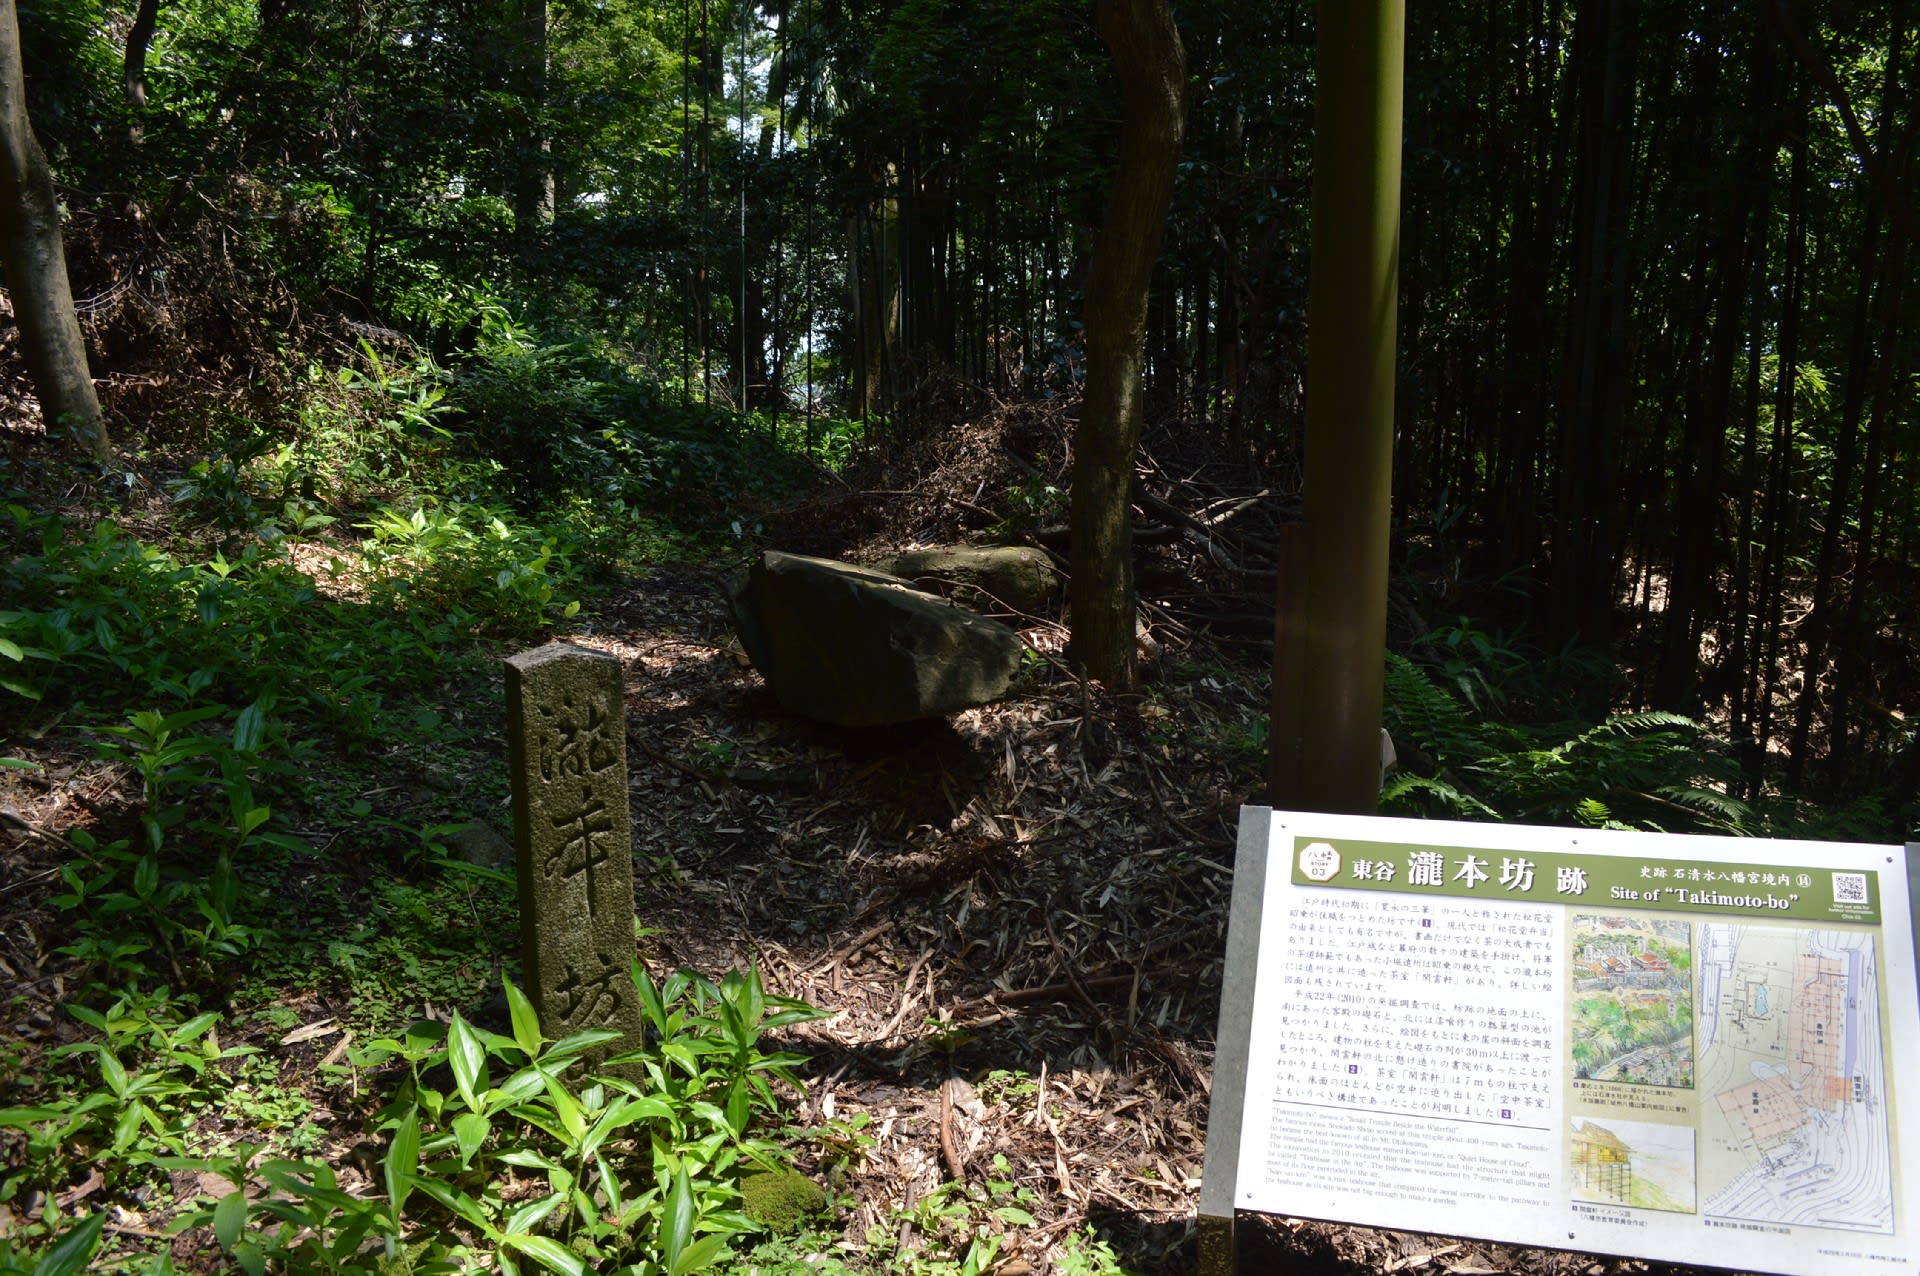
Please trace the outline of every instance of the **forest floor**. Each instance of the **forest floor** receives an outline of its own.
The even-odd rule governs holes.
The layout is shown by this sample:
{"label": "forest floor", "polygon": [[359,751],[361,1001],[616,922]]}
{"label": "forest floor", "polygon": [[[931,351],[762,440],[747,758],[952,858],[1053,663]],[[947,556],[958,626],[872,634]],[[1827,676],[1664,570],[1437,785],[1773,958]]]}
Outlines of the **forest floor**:
{"label": "forest floor", "polygon": [[[801,1115],[810,1121],[864,1117],[873,1145],[843,1182],[847,1247],[954,1178],[1008,1180],[1030,1191],[1035,1227],[1010,1231],[1000,1273],[1046,1272],[1057,1243],[1090,1223],[1136,1273],[1191,1272],[1238,810],[1254,793],[1256,753],[1235,728],[1259,713],[1257,672],[1204,649],[1169,652],[1158,680],[1135,700],[1088,699],[1065,678],[934,725],[864,732],[827,729],[783,715],[732,644],[717,577],[698,572],[640,580],[602,611],[597,631],[573,639],[620,657],[628,671],[636,852],[679,873],[641,884],[638,908],[659,965],[715,970],[757,959],[771,986],[833,1015],[791,1035],[814,1061]],[[1659,1265],[1278,1218],[1254,1225],[1266,1270],[1338,1273],[1601,1273],[1681,1270]],[[1025,633],[1038,650],[1056,649],[1063,635],[1050,625]]]}
{"label": "forest floor", "polygon": [[[827,728],[783,714],[734,642],[721,594],[728,569],[676,565],[618,582],[563,636],[617,657],[625,670],[641,953],[656,974],[685,966],[711,975],[756,962],[771,990],[808,1001],[828,1017],[787,1031],[781,1043],[810,1056],[793,1123],[825,1133],[803,1145],[802,1166],[833,1185],[840,1208],[822,1243],[851,1265],[883,1228],[902,1254],[953,1242],[939,1230],[981,1221],[928,1207],[954,1179],[976,1185],[980,1199],[1018,1205],[1031,1224],[1003,1223],[999,1276],[1074,1270],[1061,1257],[1090,1228],[1133,1274],[1190,1272],[1239,807],[1259,797],[1266,658],[1257,645],[1215,641],[1163,611],[1142,693],[1121,699],[1090,692],[1059,663],[1066,632],[1055,618],[1023,618],[1031,672],[1013,698],[932,723],[857,731]],[[0,798],[18,819],[0,834],[0,956],[15,990],[0,1006],[0,1032],[17,1070],[86,1034],[59,1006],[85,971],[58,951],[58,837],[129,797],[130,776],[79,751],[63,756],[51,737],[22,745],[41,773],[0,772]],[[222,1044],[258,1046],[347,1191],[374,1187],[365,1123],[370,1092],[338,1069],[345,1025],[366,1020],[364,973],[383,956],[351,904],[310,899],[307,915],[335,969],[276,978],[270,962],[221,992],[232,1013]],[[1003,440],[952,433],[946,446],[962,450],[887,479],[882,496],[848,490],[767,517],[775,545],[856,558],[965,533],[980,468],[1002,465]],[[1287,1219],[1253,1220],[1262,1270],[1337,1273],[1679,1273],[1663,1265]],[[365,793],[383,820],[480,824],[459,839],[482,859],[509,827],[497,690],[467,688],[460,748],[433,734],[373,761],[386,780]],[[469,893],[473,924],[453,978],[385,971],[388,1016],[504,1018],[487,991],[513,963],[512,925]],[[113,1233],[157,1238],[194,1193],[221,1185],[176,1178],[172,1197],[115,1201]],[[183,1235],[172,1248],[190,1270],[219,1264],[209,1237]],[[63,1209],[105,1194],[97,1178],[69,1186]],[[324,836],[326,815],[312,811],[303,834]]]}

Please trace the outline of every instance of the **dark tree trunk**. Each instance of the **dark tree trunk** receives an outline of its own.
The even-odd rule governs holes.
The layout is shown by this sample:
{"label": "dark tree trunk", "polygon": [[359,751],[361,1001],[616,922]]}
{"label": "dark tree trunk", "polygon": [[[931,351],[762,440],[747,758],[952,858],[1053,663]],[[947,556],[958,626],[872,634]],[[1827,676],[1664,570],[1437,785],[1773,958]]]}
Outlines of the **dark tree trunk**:
{"label": "dark tree trunk", "polygon": [[1513,184],[1514,250],[1506,255],[1510,269],[1507,291],[1505,346],[1509,354],[1502,394],[1500,446],[1493,473],[1499,525],[1503,530],[1495,569],[1504,572],[1528,561],[1537,550],[1540,509],[1537,475],[1552,400],[1550,295],[1555,264],[1552,246],[1558,235],[1563,201],[1560,157],[1567,151],[1557,136],[1553,88],[1558,50],[1553,42],[1558,28],[1536,4],[1531,11],[1526,41],[1531,53],[1526,112],[1529,120],[1528,159],[1520,179]]}
{"label": "dark tree trunk", "polygon": [[[1689,395],[1675,503],[1675,553],[1653,700],[1682,712],[1693,712],[1705,624],[1713,603],[1727,420],[1731,410],[1735,353],[1740,344],[1748,278],[1747,251],[1755,182],[1735,179],[1737,193],[1718,227],[1711,346],[1703,385]],[[1761,128],[1750,126],[1740,155],[1744,173],[1761,172]]]}
{"label": "dark tree trunk", "polygon": [[515,142],[513,183],[514,197],[515,233],[524,246],[534,242],[552,222],[555,214],[555,185],[550,139],[545,124],[548,66],[548,0],[520,0],[515,34],[519,104]]}
{"label": "dark tree trunk", "polygon": [[27,115],[20,41],[15,0],[0,0],[0,256],[25,358],[49,435],[68,429],[103,464],[111,459],[110,445],[91,377],[66,268],[59,207],[50,170]]}
{"label": "dark tree trunk", "polygon": [[159,0],[140,0],[133,22],[128,31],[123,56],[123,74],[125,99],[130,115],[128,128],[130,141],[139,144],[143,131],[143,118],[147,105],[146,58],[157,27]]}
{"label": "dark tree trunk", "polygon": [[[1787,550],[1787,512],[1789,507],[1802,313],[1805,297],[1809,190],[1808,141],[1803,125],[1793,138],[1789,201],[1787,260],[1778,330],[1778,357],[1765,508],[1761,532],[1763,548],[1756,598],[1757,623],[1749,717],[1752,727],[1752,746],[1757,762],[1765,757],[1773,729],[1773,702],[1778,686]],[[1796,118],[1805,121],[1804,109]]]}
{"label": "dark tree trunk", "polygon": [[1608,0],[1581,8],[1574,34],[1574,59],[1579,68],[1581,124],[1572,274],[1573,296],[1568,399],[1559,443],[1553,543],[1554,629],[1560,640],[1602,643],[1608,638],[1614,597],[1614,532],[1620,437],[1627,391],[1626,358],[1634,77],[1634,7],[1623,0]]}
{"label": "dark tree trunk", "polygon": [[1742,760],[1743,776],[1748,792],[1758,784],[1760,758],[1751,734],[1752,706],[1747,692],[1751,654],[1758,639],[1753,609],[1753,551],[1756,513],[1754,496],[1759,483],[1758,462],[1759,411],[1762,395],[1763,306],[1766,296],[1766,270],[1770,208],[1764,196],[1750,226],[1751,251],[1746,362],[1740,454],[1736,482],[1736,527],[1731,600],[1722,679],[1728,690],[1729,733]]}
{"label": "dark tree trunk", "polygon": [[[1853,733],[1848,718],[1849,707],[1860,705],[1865,684],[1873,677],[1872,636],[1865,621],[1879,547],[1878,539],[1885,489],[1883,466],[1892,442],[1897,364],[1902,360],[1896,342],[1885,340],[1873,387],[1874,410],[1869,424],[1852,584],[1841,629],[1842,648],[1837,654],[1835,710],[1832,719],[1829,765],[1835,779],[1849,775]],[[1877,330],[1888,335],[1896,330],[1890,317],[1899,314],[1912,242],[1903,236],[1892,238],[1886,286],[1880,292]]]}
{"label": "dark tree trunk", "polygon": [[1164,232],[1184,119],[1185,57],[1167,0],[1098,0],[1097,25],[1114,58],[1124,103],[1120,156],[1090,271],[1085,308],[1087,366],[1082,417],[1075,434],[1071,506],[1072,646],[1075,659],[1089,675],[1114,689],[1131,689],[1134,679],[1135,623],[1130,497],[1140,429],[1145,325],[1150,281]]}

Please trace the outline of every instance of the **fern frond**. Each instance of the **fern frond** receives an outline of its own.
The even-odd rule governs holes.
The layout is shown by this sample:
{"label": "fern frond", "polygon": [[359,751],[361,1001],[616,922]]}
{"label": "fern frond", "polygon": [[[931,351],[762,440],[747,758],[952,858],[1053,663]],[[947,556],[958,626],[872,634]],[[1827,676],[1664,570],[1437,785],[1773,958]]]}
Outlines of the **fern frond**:
{"label": "fern frond", "polygon": [[1691,785],[1683,786],[1660,786],[1653,791],[1657,796],[1700,813],[1724,830],[1739,835],[1751,835],[1759,826],[1757,814],[1749,804],[1719,791]]}
{"label": "fern frond", "polygon": [[1415,804],[1403,800],[1416,793],[1429,794],[1438,799],[1448,813],[1497,823],[1502,818],[1497,811],[1478,798],[1441,779],[1399,772],[1382,787],[1379,804],[1386,809],[1400,804],[1410,814],[1427,814]]}
{"label": "fern frond", "polygon": [[1613,716],[1590,730],[1586,735],[1611,734],[1632,734],[1664,728],[1668,728],[1697,733],[1701,728],[1695,720],[1684,715],[1662,710],[1648,710]]}

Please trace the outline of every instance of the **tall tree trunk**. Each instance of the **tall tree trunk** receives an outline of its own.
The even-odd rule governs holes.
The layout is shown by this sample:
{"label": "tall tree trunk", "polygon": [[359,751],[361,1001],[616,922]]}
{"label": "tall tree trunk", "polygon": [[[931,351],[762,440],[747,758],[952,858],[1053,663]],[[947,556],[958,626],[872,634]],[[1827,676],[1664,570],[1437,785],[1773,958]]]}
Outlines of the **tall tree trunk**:
{"label": "tall tree trunk", "polygon": [[862,419],[891,411],[897,402],[892,372],[901,305],[899,203],[895,195],[893,164],[879,161],[873,170],[870,200],[851,217],[848,268],[855,342],[854,386],[856,402]]}
{"label": "tall tree trunk", "polygon": [[49,167],[27,115],[21,49],[15,0],[0,0],[0,258],[26,361],[49,433],[69,429],[102,464],[110,460],[110,445],[89,370],[65,263],[60,213]]}
{"label": "tall tree trunk", "polygon": [[1134,684],[1135,618],[1130,499],[1140,429],[1145,326],[1150,280],[1164,232],[1184,120],[1185,56],[1167,0],[1098,0],[1098,27],[1114,59],[1123,99],[1121,147],[1106,214],[1093,255],[1085,306],[1087,365],[1082,416],[1075,434],[1071,505],[1072,647],[1075,659],[1089,675],[1114,689],[1130,689]]}
{"label": "tall tree trunk", "polygon": [[1604,644],[1610,630],[1614,591],[1615,484],[1626,393],[1626,330],[1634,80],[1633,49],[1636,9],[1624,0],[1609,0],[1582,7],[1575,27],[1574,58],[1579,65],[1581,129],[1572,275],[1573,296],[1568,398],[1559,443],[1553,543],[1554,629],[1559,639]]}
{"label": "tall tree trunk", "polygon": [[515,147],[514,197],[515,233],[525,247],[535,241],[542,230],[552,223],[555,213],[555,187],[550,138],[545,124],[548,71],[548,0],[520,0],[515,36],[520,114]]}
{"label": "tall tree trunk", "polygon": [[1795,703],[1784,778],[1788,789],[1798,789],[1804,782],[1815,712],[1827,666],[1827,640],[1832,627],[1835,577],[1847,511],[1854,495],[1856,466],[1873,351],[1869,326],[1875,289],[1873,268],[1879,258],[1881,201],[1875,194],[1863,230],[1853,318],[1848,348],[1841,419],[1815,563],[1810,609],[1803,620],[1802,681]]}
{"label": "tall tree trunk", "polygon": [[1767,266],[1771,201],[1763,194],[1749,228],[1748,311],[1741,442],[1735,489],[1736,524],[1730,614],[1726,620],[1731,632],[1725,639],[1721,681],[1728,690],[1729,735],[1742,764],[1743,792],[1756,792],[1760,783],[1762,758],[1752,731],[1752,703],[1747,693],[1752,652],[1759,641],[1753,601],[1756,493],[1759,489],[1758,448],[1760,406],[1762,399],[1763,306],[1767,295]]}
{"label": "tall tree trunk", "polygon": [[[1654,688],[1654,701],[1683,712],[1693,711],[1706,616],[1713,600],[1727,422],[1731,408],[1736,349],[1740,346],[1745,298],[1748,290],[1747,239],[1756,182],[1741,180],[1715,235],[1718,244],[1710,353],[1704,381],[1688,397],[1677,486],[1674,561],[1664,622],[1663,646]],[[1760,128],[1749,126],[1742,152],[1744,173],[1763,172]]]}
{"label": "tall tree trunk", "polygon": [[143,120],[147,105],[146,58],[157,27],[159,0],[140,0],[134,20],[129,29],[123,52],[123,77],[125,98],[130,117],[128,126],[129,138],[136,145],[142,140]]}
{"label": "tall tree trunk", "polygon": [[[1863,684],[1872,676],[1872,638],[1865,623],[1867,595],[1873,590],[1874,570],[1879,553],[1878,528],[1882,515],[1884,459],[1891,445],[1896,383],[1895,369],[1901,357],[1897,342],[1887,339],[1877,368],[1873,390],[1874,410],[1867,430],[1867,443],[1852,582],[1841,627],[1841,645],[1837,655],[1835,707],[1832,718],[1829,760],[1830,773],[1837,779],[1851,774],[1849,710],[1863,701]],[[1886,335],[1898,331],[1890,317],[1900,314],[1900,300],[1906,280],[1912,240],[1896,235],[1890,241],[1890,262],[1879,298],[1878,330]]]}
{"label": "tall tree trunk", "polygon": [[1282,543],[1275,658],[1271,777],[1275,803],[1300,809],[1366,813],[1377,806],[1385,653],[1394,408],[1405,0],[1321,0],[1318,6],[1310,276],[1304,554]]}
{"label": "tall tree trunk", "polygon": [[[1808,237],[1809,172],[1807,131],[1803,128],[1793,135],[1789,203],[1787,258],[1778,329],[1778,356],[1762,536],[1761,576],[1756,594],[1758,615],[1750,715],[1755,752],[1763,762],[1772,736],[1774,701],[1778,685],[1788,551],[1787,531],[1794,452],[1793,440],[1800,352],[1800,327],[1806,292]],[[1804,93],[1796,119],[1806,119]]]}
{"label": "tall tree trunk", "polygon": [[[1499,461],[1492,473],[1497,526],[1505,530],[1497,550],[1496,571],[1505,572],[1529,560],[1538,548],[1539,491],[1536,476],[1552,400],[1551,313],[1549,302],[1555,266],[1552,246],[1558,235],[1562,203],[1562,146],[1555,121],[1566,117],[1554,104],[1558,28],[1537,3],[1531,6],[1525,40],[1528,68],[1525,113],[1528,130],[1520,179],[1512,184],[1513,247],[1506,255],[1509,271],[1505,312],[1507,357],[1502,395]],[[1570,88],[1571,76],[1561,80],[1562,93]]]}

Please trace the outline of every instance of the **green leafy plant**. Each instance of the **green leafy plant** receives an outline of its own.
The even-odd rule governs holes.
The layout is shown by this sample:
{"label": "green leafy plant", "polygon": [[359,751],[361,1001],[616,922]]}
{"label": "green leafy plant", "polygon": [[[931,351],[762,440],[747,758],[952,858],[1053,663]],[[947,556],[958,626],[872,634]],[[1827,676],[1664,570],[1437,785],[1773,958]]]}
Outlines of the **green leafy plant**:
{"label": "green leafy plant", "polygon": [[224,1101],[226,1077],[214,1065],[257,1053],[252,1046],[220,1047],[216,1033],[220,1017],[212,1012],[189,1013],[191,1007],[162,988],[148,994],[128,989],[102,1010],[70,1003],[68,1012],[96,1033],[98,1038],[56,1048],[49,1056],[55,1068],[32,1083],[33,1105],[0,1109],[0,1130],[12,1130],[20,1139],[24,1172],[0,1186],[0,1200],[10,1199],[26,1185],[37,1185],[48,1198],[85,1169],[98,1169],[110,1178],[163,1164],[165,1156],[181,1154],[194,1113]]}
{"label": "green leafy plant", "polygon": [[95,1213],[70,1227],[37,1255],[9,1236],[0,1236],[0,1272],[8,1276],[75,1276],[85,1270],[98,1247],[106,1217],[105,1213]]}
{"label": "green leafy plant", "polygon": [[982,1101],[991,1106],[1017,1103],[1033,1098],[1038,1092],[1038,1083],[1032,1075],[1022,1070],[995,1069],[988,1072],[977,1088]]}
{"label": "green leafy plant", "polygon": [[[297,840],[265,830],[271,808],[256,802],[250,772],[261,763],[270,741],[266,711],[258,701],[236,715],[230,736],[189,733],[187,729],[225,715],[224,706],[210,705],[168,714],[148,709],[132,714],[125,726],[104,729],[108,739],[97,746],[100,755],[129,768],[141,781],[140,838],[100,843],[85,829],[74,829],[70,838],[82,856],[59,867],[66,891],[52,898],[56,907],[88,916],[93,924],[65,951],[138,974],[137,948],[125,933],[124,922],[137,919],[179,979],[182,954],[202,963],[235,957],[256,939],[241,917],[243,886],[235,861],[259,845],[298,849]],[[207,791],[218,795],[217,805],[202,800]]]}
{"label": "green leafy plant", "polygon": [[1454,624],[1437,626],[1419,637],[1416,644],[1432,662],[1441,681],[1477,712],[1488,713],[1502,708],[1507,702],[1507,683],[1525,669],[1527,661],[1501,638],[1481,630],[1463,615]]}
{"label": "green leafy plant", "polygon": [[1057,1276],[1135,1276],[1122,1261],[1108,1242],[1098,1236],[1091,1226],[1068,1235],[1053,1254],[1053,1269]]}
{"label": "green leafy plant", "polygon": [[[996,540],[1022,537],[1042,527],[1058,523],[1064,519],[1067,507],[1067,494],[1062,488],[1039,477],[1034,477],[1011,484],[1005,498],[1006,517],[989,529],[989,535]],[[1045,457],[1040,462],[1045,469]]]}
{"label": "green leafy plant", "polygon": [[377,509],[361,527],[370,534],[363,552],[376,596],[397,608],[425,605],[471,612],[489,627],[520,634],[538,631],[553,614],[569,618],[579,611],[578,599],[559,600],[555,592],[578,584],[572,549],[550,528],[530,528],[503,511],[477,506],[426,502],[406,513],[390,508]]}
{"label": "green leafy plant", "polygon": [[[908,1276],[981,1276],[995,1265],[1003,1252],[1006,1227],[1032,1227],[1033,1190],[1015,1182],[1007,1157],[997,1154],[982,1186],[951,1180],[916,1199],[891,1225],[874,1228],[868,1234],[869,1253],[881,1260],[886,1270]],[[901,1223],[923,1243],[917,1248],[900,1244]]]}
{"label": "green leafy plant", "polygon": [[[741,1180],[749,1173],[785,1173],[792,1168],[784,1147],[753,1132],[775,1112],[771,1079],[793,1082],[798,1056],[761,1049],[761,1033],[816,1014],[801,1004],[766,994],[755,971],[731,972],[718,983],[683,971],[657,986],[637,963],[632,976],[654,1038],[642,1049],[606,1060],[596,1073],[583,1062],[618,1038],[612,1031],[587,1031],[553,1043],[542,1035],[535,1010],[518,988],[506,983],[511,1036],[476,1028],[456,1012],[449,1024],[420,1023],[399,1036],[372,1041],[351,1054],[356,1067],[402,1066],[403,1080],[375,1119],[386,1139],[379,1199],[350,1198],[324,1163],[281,1159],[249,1171],[246,1155],[221,1163],[234,1189],[191,1221],[212,1224],[223,1248],[250,1271],[278,1262],[304,1270],[347,1271],[370,1243],[397,1261],[409,1218],[435,1221],[427,1253],[408,1252],[409,1261],[469,1265],[486,1255],[505,1272],[527,1264],[576,1276],[594,1263],[613,1262],[632,1276],[675,1276],[708,1268],[727,1254],[732,1241],[763,1226],[741,1210]],[[547,1189],[531,1199],[509,1191],[530,1171]],[[257,1174],[267,1194],[249,1201],[249,1174]]]}

